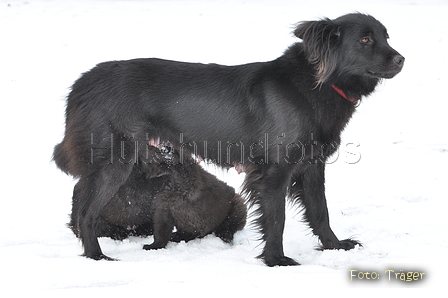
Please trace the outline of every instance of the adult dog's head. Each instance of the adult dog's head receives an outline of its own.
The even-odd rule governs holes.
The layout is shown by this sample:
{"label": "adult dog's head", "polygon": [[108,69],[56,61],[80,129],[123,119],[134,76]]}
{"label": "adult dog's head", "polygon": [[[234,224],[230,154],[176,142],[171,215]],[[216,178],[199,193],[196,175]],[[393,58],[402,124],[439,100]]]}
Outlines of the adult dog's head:
{"label": "adult dog's head", "polygon": [[365,76],[377,79],[385,79],[392,78],[401,71],[405,58],[390,46],[387,41],[389,36],[386,29],[381,23],[371,16],[358,13],[344,15],[334,20],[326,19],[299,23],[294,32],[296,36],[303,40],[303,49],[310,63],[316,66],[316,77],[318,85],[346,76]]}

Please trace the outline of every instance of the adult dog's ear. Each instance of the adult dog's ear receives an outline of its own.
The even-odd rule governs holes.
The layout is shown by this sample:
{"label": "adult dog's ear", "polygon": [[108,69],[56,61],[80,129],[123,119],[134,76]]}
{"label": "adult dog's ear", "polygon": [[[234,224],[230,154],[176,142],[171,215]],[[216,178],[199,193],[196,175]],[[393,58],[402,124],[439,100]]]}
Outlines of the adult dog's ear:
{"label": "adult dog's ear", "polygon": [[341,36],[340,28],[329,19],[323,19],[318,21],[308,21],[299,23],[297,27],[294,31],[295,36],[303,40],[303,49],[307,57],[308,61],[316,66],[317,73],[316,74],[316,78],[317,86],[321,84],[328,80],[328,79],[337,67],[339,51],[337,51],[337,47],[340,40],[340,34]]}

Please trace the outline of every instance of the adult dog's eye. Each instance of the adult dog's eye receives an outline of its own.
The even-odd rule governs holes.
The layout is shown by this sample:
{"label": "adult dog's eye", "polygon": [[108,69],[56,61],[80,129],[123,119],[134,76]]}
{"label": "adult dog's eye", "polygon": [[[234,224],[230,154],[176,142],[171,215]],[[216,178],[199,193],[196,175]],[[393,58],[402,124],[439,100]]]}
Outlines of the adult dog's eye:
{"label": "adult dog's eye", "polygon": [[363,37],[360,41],[362,42],[360,43],[367,44],[371,42],[371,39],[368,37]]}

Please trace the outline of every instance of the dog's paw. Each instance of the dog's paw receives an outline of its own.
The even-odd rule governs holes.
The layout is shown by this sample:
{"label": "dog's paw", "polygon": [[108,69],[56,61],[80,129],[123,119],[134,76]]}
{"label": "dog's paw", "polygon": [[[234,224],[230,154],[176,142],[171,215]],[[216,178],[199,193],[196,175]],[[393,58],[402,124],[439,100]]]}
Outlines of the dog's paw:
{"label": "dog's paw", "polygon": [[358,245],[362,248],[362,244],[358,241],[353,239],[344,239],[346,240],[342,240],[335,243],[333,242],[328,242],[322,245],[319,249],[320,250],[330,250],[337,249],[350,250],[354,248],[355,248],[356,245]]}
{"label": "dog's paw", "polygon": [[146,250],[155,250],[165,248],[166,245],[162,246],[163,245],[159,245],[155,243],[151,243],[153,244],[145,245],[144,244],[143,249]]}
{"label": "dog's paw", "polygon": [[291,258],[285,256],[277,257],[267,257],[262,255],[258,257],[261,258],[266,265],[270,267],[279,266],[295,266],[300,265],[300,264]]}
{"label": "dog's paw", "polygon": [[83,254],[83,256],[94,260],[98,260],[115,261],[119,261],[118,259],[112,258],[107,256],[103,254],[98,255],[94,255],[92,256]]}

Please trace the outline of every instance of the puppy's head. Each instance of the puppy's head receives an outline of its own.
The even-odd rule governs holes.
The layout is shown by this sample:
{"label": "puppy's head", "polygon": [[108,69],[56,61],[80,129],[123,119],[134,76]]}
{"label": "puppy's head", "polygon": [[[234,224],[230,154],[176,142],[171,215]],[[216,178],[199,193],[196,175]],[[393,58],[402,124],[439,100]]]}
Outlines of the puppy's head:
{"label": "puppy's head", "polygon": [[318,85],[332,80],[332,78],[355,75],[358,76],[366,76],[378,79],[387,78],[392,78],[401,71],[404,63],[404,58],[387,43],[388,35],[386,28],[381,23],[371,16],[358,13],[344,15],[334,20],[324,19],[317,21],[308,21],[300,23],[294,31],[294,35],[303,40],[303,49],[310,63],[314,64],[316,68],[316,79]]}

